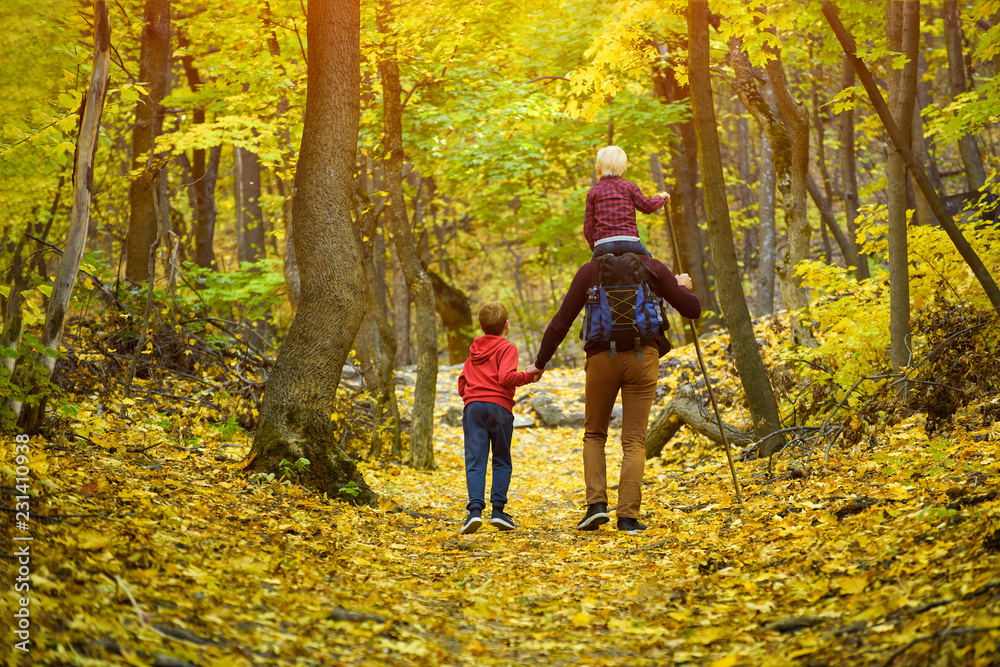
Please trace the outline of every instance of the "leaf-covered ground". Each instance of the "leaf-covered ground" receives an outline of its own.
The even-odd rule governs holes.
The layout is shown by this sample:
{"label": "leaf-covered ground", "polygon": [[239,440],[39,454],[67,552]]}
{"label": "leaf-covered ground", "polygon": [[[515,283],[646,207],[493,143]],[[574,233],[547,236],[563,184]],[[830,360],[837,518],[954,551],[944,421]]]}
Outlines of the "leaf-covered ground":
{"label": "leaf-covered ground", "polygon": [[[656,665],[660,664],[751,665],[997,665],[1000,651],[1000,427],[961,429],[929,441],[919,414],[895,426],[878,440],[805,463],[804,456],[779,458],[770,476],[763,461],[738,463],[745,503],[736,504],[724,455],[715,445],[682,431],[646,469],[643,516],[650,529],[637,537],[604,528],[592,534],[573,531],[584,505],[580,430],[527,428],[514,431],[514,472],[508,508],[521,527],[510,534],[486,526],[473,536],[457,536],[466,501],[461,429],[440,424],[436,431],[436,471],[424,474],[385,460],[361,464],[369,484],[400,507],[360,508],[326,500],[299,486],[252,482],[240,470],[249,445],[243,431],[212,428],[191,417],[181,437],[139,409],[126,420],[88,403],[76,418],[89,426],[90,442],[57,436],[30,441],[31,654],[15,651],[9,626],[1,642],[6,664],[200,664]],[[549,389],[566,403],[580,398],[583,372],[550,370],[532,390]],[[6,500],[14,493],[14,439],[0,439],[0,471]],[[457,372],[441,372],[439,413],[459,399],[450,395]],[[9,577],[0,596],[7,611],[16,608],[18,596]],[[617,475],[620,452],[615,431],[609,441],[609,471]],[[1,529],[5,539],[20,534],[6,508]],[[719,345],[708,345],[710,364],[721,369]],[[665,372],[665,390],[684,371]],[[690,368],[691,349],[676,351]]]}

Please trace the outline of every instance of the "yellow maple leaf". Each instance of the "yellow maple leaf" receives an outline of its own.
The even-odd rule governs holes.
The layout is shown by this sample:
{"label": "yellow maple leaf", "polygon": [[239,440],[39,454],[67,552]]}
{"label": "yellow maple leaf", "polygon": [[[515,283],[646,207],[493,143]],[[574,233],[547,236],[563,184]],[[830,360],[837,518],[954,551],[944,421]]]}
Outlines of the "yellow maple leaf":
{"label": "yellow maple leaf", "polygon": [[590,622],[590,616],[586,612],[580,611],[573,616],[571,620],[573,624],[578,627],[582,627],[588,625]]}

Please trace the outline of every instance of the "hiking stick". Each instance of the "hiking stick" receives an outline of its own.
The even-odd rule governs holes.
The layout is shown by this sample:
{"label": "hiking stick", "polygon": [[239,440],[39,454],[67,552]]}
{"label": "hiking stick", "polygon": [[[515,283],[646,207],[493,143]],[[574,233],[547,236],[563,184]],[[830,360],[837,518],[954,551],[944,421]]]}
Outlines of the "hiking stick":
{"label": "hiking stick", "polygon": [[[700,347],[697,328],[694,321],[682,316],[682,320],[688,324],[691,330],[700,368],[703,374],[710,399],[718,424],[733,481],[737,502],[742,504],[742,500],[739,483],[724,426]],[[669,205],[665,202],[664,207],[666,220],[673,250],[675,267],[679,273],[684,273],[683,265],[670,211]]]}

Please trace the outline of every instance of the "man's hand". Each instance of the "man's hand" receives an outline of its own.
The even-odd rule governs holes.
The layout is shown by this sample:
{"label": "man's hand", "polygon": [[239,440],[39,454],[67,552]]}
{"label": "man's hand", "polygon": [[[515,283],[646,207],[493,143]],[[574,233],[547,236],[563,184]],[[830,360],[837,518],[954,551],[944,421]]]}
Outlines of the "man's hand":
{"label": "man's hand", "polygon": [[666,192],[657,193],[663,198],[665,204],[670,201],[670,195]]}
{"label": "man's hand", "polygon": [[692,282],[690,277],[687,273],[683,273],[676,276],[678,284],[688,289],[688,290],[692,290]]}
{"label": "man's hand", "polygon": [[527,367],[526,371],[534,376],[534,381],[537,382],[541,377],[545,370],[539,369],[533,363]]}

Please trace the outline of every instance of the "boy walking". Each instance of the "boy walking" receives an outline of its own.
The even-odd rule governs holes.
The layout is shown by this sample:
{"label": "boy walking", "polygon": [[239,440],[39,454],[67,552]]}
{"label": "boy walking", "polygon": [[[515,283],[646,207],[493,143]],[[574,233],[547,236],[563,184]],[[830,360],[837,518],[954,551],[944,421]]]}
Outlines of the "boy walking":
{"label": "boy walking", "polygon": [[484,304],[479,313],[479,321],[484,335],[476,338],[470,347],[470,354],[458,379],[458,391],[465,403],[463,422],[467,484],[469,500],[467,506],[468,516],[460,531],[461,535],[475,533],[482,524],[482,512],[485,508],[485,481],[487,464],[491,449],[493,455],[491,497],[492,514],[490,524],[504,531],[514,530],[517,524],[504,511],[512,472],[511,447],[513,424],[514,388],[537,380],[538,376],[517,371],[518,353],[516,347],[505,338],[509,330],[509,318],[505,306],[497,301]]}
{"label": "boy walking", "polygon": [[604,254],[620,254],[628,252],[641,255],[652,256],[639,239],[635,213],[637,209],[643,213],[650,214],[660,209],[671,198],[665,192],[646,198],[636,184],[622,178],[627,168],[627,157],[624,151],[616,146],[608,146],[599,150],[596,157],[596,166],[600,181],[587,192],[584,226],[584,236],[593,252],[592,259]]}

